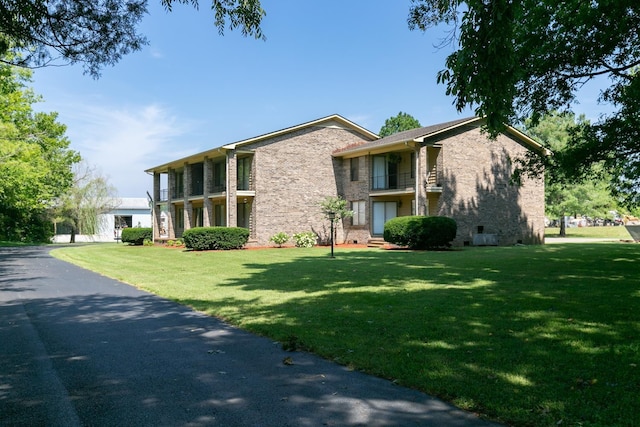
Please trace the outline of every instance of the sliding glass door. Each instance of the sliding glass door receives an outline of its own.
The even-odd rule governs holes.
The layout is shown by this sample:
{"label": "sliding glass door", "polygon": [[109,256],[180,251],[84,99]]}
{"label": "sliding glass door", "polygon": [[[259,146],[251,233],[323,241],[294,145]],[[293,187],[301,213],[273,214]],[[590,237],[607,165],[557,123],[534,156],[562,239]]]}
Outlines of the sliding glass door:
{"label": "sliding glass door", "polygon": [[372,220],[373,225],[372,234],[380,236],[384,233],[384,225],[388,220],[397,216],[397,202],[373,202],[373,222]]}

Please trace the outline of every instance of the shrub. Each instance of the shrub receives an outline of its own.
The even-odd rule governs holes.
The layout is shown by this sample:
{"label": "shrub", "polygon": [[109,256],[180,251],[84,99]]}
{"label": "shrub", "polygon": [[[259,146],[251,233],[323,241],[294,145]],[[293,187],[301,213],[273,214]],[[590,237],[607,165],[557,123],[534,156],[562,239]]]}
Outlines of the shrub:
{"label": "shrub", "polygon": [[308,248],[315,246],[317,242],[317,235],[313,232],[300,232],[302,233],[297,233],[292,236],[295,242],[295,247]]}
{"label": "shrub", "polygon": [[457,226],[456,221],[448,217],[434,216],[427,217],[421,216],[406,216],[394,218],[386,222],[384,228],[384,239],[388,242],[403,246],[407,246],[411,249],[432,249],[445,247],[449,247],[457,232]]}
{"label": "shrub", "polygon": [[272,236],[271,236],[269,240],[275,244],[279,247],[280,247],[290,239],[290,236],[283,232],[279,232]]}
{"label": "shrub", "polygon": [[182,239],[181,238],[175,239],[177,240],[170,239],[166,241],[166,245],[171,247],[173,246],[177,246],[177,247],[185,245]]}
{"label": "shrub", "polygon": [[123,243],[128,243],[132,245],[143,245],[145,239],[152,240],[152,228],[132,227],[134,228],[126,228],[122,229],[121,235],[121,239]]}
{"label": "shrub", "polygon": [[195,250],[223,250],[240,249],[247,243],[249,236],[249,230],[245,228],[235,227],[196,227],[184,231],[182,238],[186,247]]}

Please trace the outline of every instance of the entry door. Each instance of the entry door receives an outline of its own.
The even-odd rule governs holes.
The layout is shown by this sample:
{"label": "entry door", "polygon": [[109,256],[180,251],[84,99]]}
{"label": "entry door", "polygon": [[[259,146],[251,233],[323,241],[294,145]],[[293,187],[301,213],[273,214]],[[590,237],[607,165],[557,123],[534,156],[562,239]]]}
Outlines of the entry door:
{"label": "entry door", "polygon": [[382,235],[384,230],[384,225],[388,220],[397,217],[397,202],[373,202],[373,224],[372,235]]}

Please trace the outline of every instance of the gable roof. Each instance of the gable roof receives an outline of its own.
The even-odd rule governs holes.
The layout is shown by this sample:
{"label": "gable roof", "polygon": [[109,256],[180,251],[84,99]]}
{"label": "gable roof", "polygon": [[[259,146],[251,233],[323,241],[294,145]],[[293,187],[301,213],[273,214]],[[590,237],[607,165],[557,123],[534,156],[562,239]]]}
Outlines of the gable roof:
{"label": "gable roof", "polygon": [[[371,142],[365,141],[342,148],[334,151],[333,155],[337,157],[349,157],[372,151],[387,149],[393,145],[424,143],[428,140],[436,137],[441,134],[469,125],[480,125],[484,118],[473,116],[433,125],[399,132]],[[507,126],[505,132],[510,134],[518,139],[529,148],[536,151],[543,152],[544,148],[537,142],[528,136],[511,126]]]}
{"label": "gable roof", "polygon": [[250,144],[270,139],[312,127],[320,127],[339,128],[351,130],[359,134],[364,139],[369,141],[379,139],[378,135],[337,114],[333,114],[328,116],[286,128],[254,137],[215,147],[211,149],[182,158],[144,170],[148,173],[156,171],[158,172],[165,171],[169,168],[182,166],[185,162],[194,163],[204,160],[205,156],[212,157],[218,157],[226,150],[234,150]]}
{"label": "gable roof", "polygon": [[[225,145],[221,148],[230,149],[235,149],[239,146],[245,145],[272,138],[314,126],[338,127],[350,129],[366,136],[371,140],[379,138],[378,135],[337,114],[328,116],[280,130]],[[337,123],[331,126],[331,122]]]}

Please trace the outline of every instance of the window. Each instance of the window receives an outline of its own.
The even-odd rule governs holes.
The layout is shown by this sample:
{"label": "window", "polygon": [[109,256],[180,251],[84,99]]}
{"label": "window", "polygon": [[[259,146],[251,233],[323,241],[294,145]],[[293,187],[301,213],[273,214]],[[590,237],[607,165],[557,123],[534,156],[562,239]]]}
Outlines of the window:
{"label": "window", "polygon": [[245,190],[245,191],[250,189],[250,183],[251,161],[251,157],[245,157],[237,159],[237,189],[240,190]]}
{"label": "window", "polygon": [[214,225],[217,226],[226,226],[226,206],[223,204],[218,204],[214,206]]}
{"label": "window", "polygon": [[243,203],[237,203],[237,226],[249,229],[250,225],[251,203]]}
{"label": "window", "polygon": [[398,189],[398,165],[397,161],[388,161],[388,156],[384,155],[373,156],[372,171],[372,190],[393,189]]}
{"label": "window", "polygon": [[366,201],[351,201],[351,206],[353,213],[352,221],[352,225],[365,225],[366,221],[365,217]]}
{"label": "window", "polygon": [[114,220],[114,228],[118,229],[127,228],[131,228],[133,224],[132,217],[133,216],[129,216],[115,215]]}
{"label": "window", "polygon": [[226,191],[226,165],[224,161],[220,161],[213,164],[213,179],[212,192],[217,193],[221,192]]}
{"label": "window", "polygon": [[373,156],[372,177],[372,189],[387,189],[387,164],[385,156]]}
{"label": "window", "polygon": [[181,170],[175,172],[175,193],[174,198],[180,198],[184,197],[184,172],[185,171]]}
{"label": "window", "polygon": [[184,211],[182,207],[183,206],[176,206],[175,211],[175,228],[178,229],[184,229]]}
{"label": "window", "polygon": [[203,193],[204,163],[196,163],[191,165],[190,166],[190,175],[191,179],[190,196],[202,195]]}
{"label": "window", "polygon": [[192,227],[201,227],[205,224],[203,223],[204,215],[204,209],[201,207],[195,207],[194,209],[193,207],[193,212]]}
{"label": "window", "polygon": [[359,157],[350,159],[350,173],[351,181],[358,181],[359,179],[359,163],[360,158]]}

